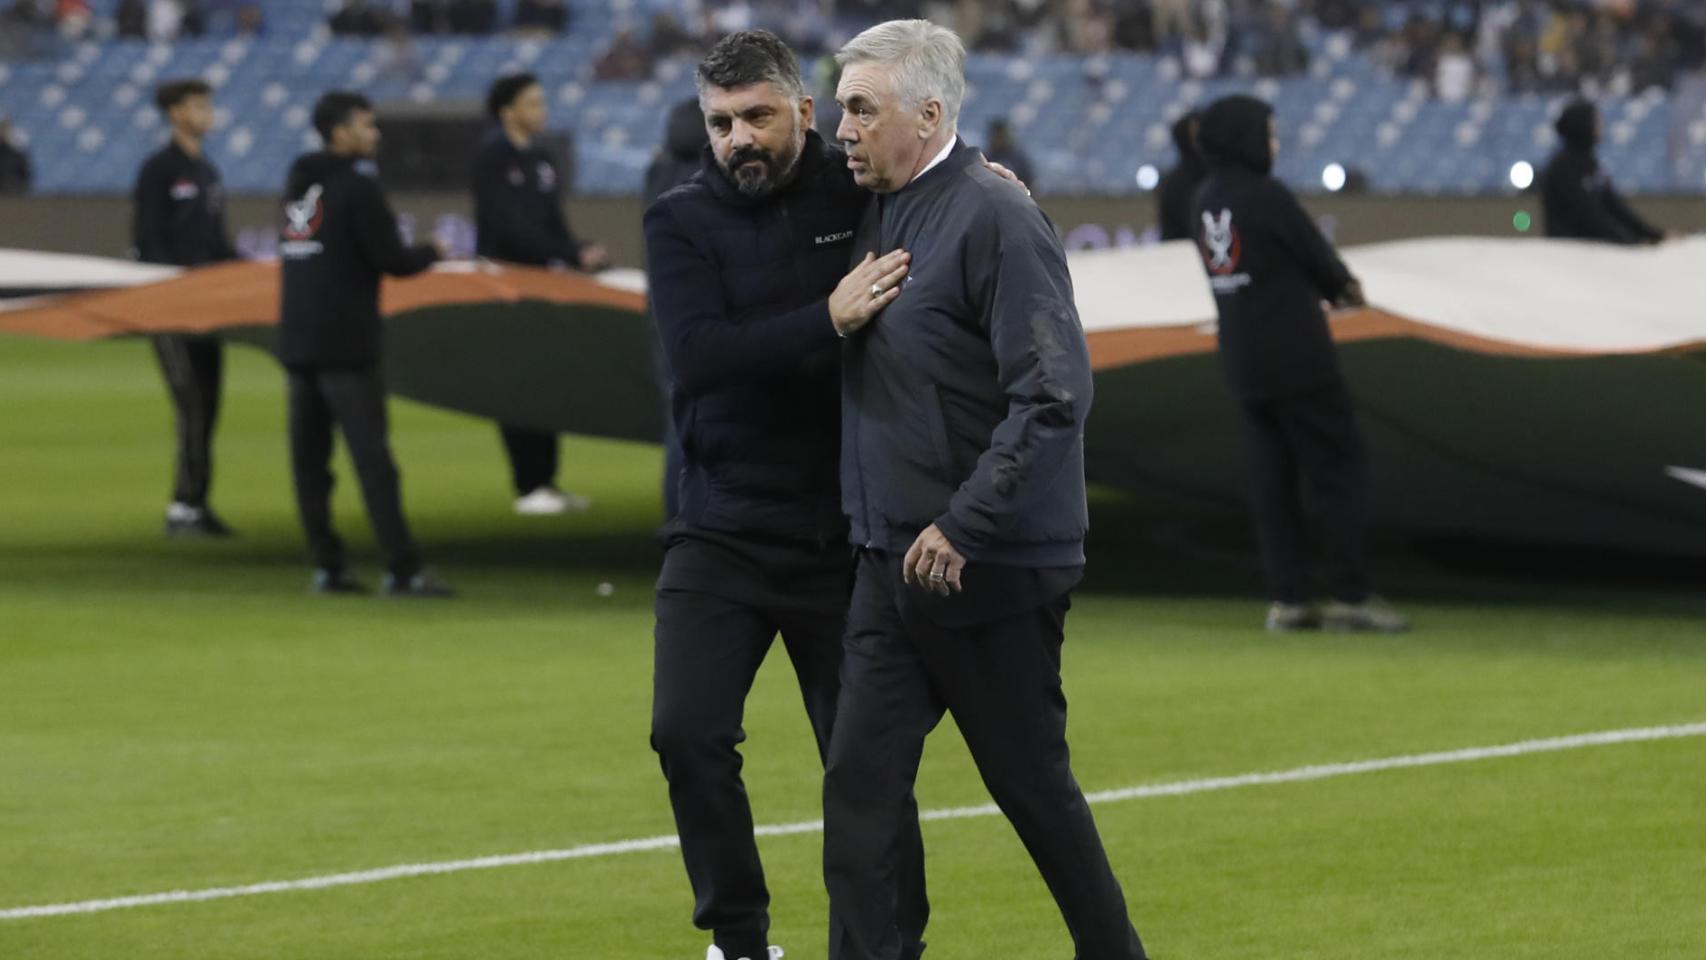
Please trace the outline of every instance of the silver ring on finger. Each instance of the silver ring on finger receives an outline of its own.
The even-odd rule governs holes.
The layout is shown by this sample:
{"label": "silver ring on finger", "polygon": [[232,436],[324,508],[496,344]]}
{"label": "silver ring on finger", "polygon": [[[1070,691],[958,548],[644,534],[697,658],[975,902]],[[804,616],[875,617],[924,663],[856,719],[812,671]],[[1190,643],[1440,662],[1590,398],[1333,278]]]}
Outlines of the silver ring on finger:
{"label": "silver ring on finger", "polygon": [[871,287],[871,297],[876,298],[880,297],[885,293],[884,289],[880,284],[874,283]]}

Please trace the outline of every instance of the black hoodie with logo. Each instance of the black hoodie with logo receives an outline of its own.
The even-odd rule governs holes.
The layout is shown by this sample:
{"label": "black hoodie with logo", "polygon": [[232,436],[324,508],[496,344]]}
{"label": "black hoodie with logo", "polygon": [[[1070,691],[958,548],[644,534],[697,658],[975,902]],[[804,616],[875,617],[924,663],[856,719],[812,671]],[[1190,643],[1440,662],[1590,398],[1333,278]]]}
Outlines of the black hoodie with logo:
{"label": "black hoodie with logo", "polygon": [[1299,394],[1335,382],[1341,374],[1322,301],[1339,302],[1354,290],[1354,277],[1292,193],[1271,175],[1270,106],[1253,97],[1235,96],[1217,101],[1203,113],[1197,139],[1210,172],[1197,197],[1194,232],[1219,310],[1218,336],[1223,367],[1233,392],[1245,401],[1264,401]]}
{"label": "black hoodie with logo", "polygon": [[1596,157],[1599,122],[1597,108],[1579,99],[1565,108],[1555,125],[1563,144],[1542,173],[1541,186],[1546,235],[1550,237],[1598,241],[1629,245],[1650,244],[1663,240],[1663,233],[1637,214],[1615,189]]}
{"label": "black hoodie with logo", "polygon": [[380,283],[383,276],[410,276],[428,269],[438,257],[431,245],[405,246],[399,234],[396,217],[374,175],[372,162],[321,151],[300,157],[290,169],[282,211],[280,245],[282,298],[278,357],[287,368],[371,369],[381,361]]}

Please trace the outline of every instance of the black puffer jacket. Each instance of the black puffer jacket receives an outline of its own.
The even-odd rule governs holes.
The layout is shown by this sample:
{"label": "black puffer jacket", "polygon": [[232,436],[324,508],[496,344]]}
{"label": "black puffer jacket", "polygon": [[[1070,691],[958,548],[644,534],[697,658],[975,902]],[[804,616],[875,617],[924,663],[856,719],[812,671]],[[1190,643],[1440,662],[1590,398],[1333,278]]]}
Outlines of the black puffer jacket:
{"label": "black puffer jacket", "polygon": [[674,420],[684,455],[679,521],[687,526],[820,545],[846,537],[838,486],[840,393],[839,348],[826,299],[846,273],[853,235],[868,195],[854,185],[842,155],[811,131],[794,181],[774,195],[757,201],[742,196],[722,172],[707,146],[698,173],[651,204],[644,217],[650,300],[671,373]]}

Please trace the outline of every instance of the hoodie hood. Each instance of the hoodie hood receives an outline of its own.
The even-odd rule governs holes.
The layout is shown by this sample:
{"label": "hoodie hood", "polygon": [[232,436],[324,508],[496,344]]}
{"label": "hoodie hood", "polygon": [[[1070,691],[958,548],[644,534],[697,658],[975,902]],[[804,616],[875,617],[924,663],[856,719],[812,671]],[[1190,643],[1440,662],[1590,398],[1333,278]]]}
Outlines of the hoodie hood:
{"label": "hoodie hood", "polygon": [[303,194],[309,186],[317,182],[322,182],[333,173],[354,165],[356,161],[355,157],[334,154],[322,151],[301,156],[291,166],[287,180],[286,195],[292,197],[297,197]]}
{"label": "hoodie hood", "polygon": [[1598,144],[1598,112],[1596,107],[1586,100],[1575,99],[1562,111],[1555,124],[1555,128],[1566,147],[1577,151],[1591,152]]}
{"label": "hoodie hood", "polygon": [[1265,176],[1271,173],[1274,159],[1270,149],[1269,123],[1274,111],[1266,102],[1251,96],[1235,95],[1217,100],[1202,112],[1197,138],[1197,144],[1205,161],[1212,168],[1234,167]]}
{"label": "hoodie hood", "polygon": [[1201,112],[1192,110],[1180,117],[1172,126],[1172,137],[1181,163],[1186,165],[1201,166],[1202,156],[1191,130],[1192,124],[1199,122],[1201,118]]}
{"label": "hoodie hood", "polygon": [[679,102],[670,112],[666,121],[664,151],[673,158],[688,161],[696,160],[708,141],[703,114],[696,98]]}

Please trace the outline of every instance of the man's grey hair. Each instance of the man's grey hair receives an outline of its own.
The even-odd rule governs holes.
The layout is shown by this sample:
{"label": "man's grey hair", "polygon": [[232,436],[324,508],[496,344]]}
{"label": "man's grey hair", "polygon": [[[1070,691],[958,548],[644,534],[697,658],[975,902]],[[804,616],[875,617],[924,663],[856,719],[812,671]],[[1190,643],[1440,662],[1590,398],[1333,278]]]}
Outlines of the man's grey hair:
{"label": "man's grey hair", "polygon": [[910,110],[933,98],[939,99],[943,107],[943,122],[950,130],[956,128],[965,90],[965,47],[956,32],[925,20],[893,20],[869,28],[847,43],[836,55],[836,62],[844,68],[853,64],[868,63],[886,68],[894,95]]}

